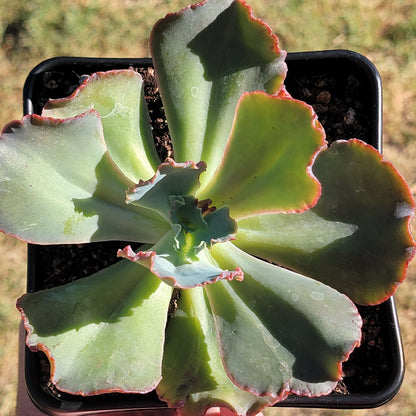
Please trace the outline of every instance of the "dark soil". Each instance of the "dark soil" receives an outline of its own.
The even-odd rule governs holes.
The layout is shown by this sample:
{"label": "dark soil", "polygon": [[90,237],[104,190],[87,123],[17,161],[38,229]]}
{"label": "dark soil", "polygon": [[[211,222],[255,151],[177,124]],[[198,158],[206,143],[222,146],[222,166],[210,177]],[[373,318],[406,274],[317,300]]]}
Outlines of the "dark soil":
{"label": "dark soil", "polygon": [[[370,127],[368,115],[362,111],[366,104],[360,79],[354,75],[338,74],[336,78],[327,74],[302,77],[295,74],[286,81],[287,90],[295,97],[305,101],[313,106],[325,128],[328,142],[339,139],[357,138],[366,140]],[[362,345],[354,351],[350,358],[343,366],[345,377],[331,395],[348,394],[357,392],[372,393],[383,387],[389,375],[389,364],[384,357],[388,346],[387,333],[381,324],[380,307],[359,307],[364,323]],[[123,248],[129,242],[106,242],[79,245],[37,246],[35,251],[40,255],[36,260],[37,273],[41,278],[36,285],[35,290],[47,288],[66,283],[89,275],[117,261],[116,253],[118,248]],[[162,160],[173,155],[163,108],[156,86],[153,81],[153,69],[138,68],[145,81],[146,99],[151,117],[156,147]],[[74,74],[71,86],[66,80],[63,86],[59,83],[65,78],[61,72],[46,72],[42,79],[43,95],[39,95],[40,101],[34,104],[35,111],[43,106],[48,97],[56,97],[68,95],[76,86],[74,80],[80,79],[82,74]],[[42,377],[45,389],[56,396],[69,397],[58,392],[49,383],[48,363],[46,359],[41,359]]]}
{"label": "dark soil", "polygon": [[361,93],[360,82],[354,75],[347,75],[343,79],[325,74],[320,74],[311,77],[305,78],[288,79],[286,83],[288,89],[294,98],[298,98],[313,106],[314,110],[318,115],[319,120],[325,128],[328,143],[337,140],[356,138],[367,141],[368,135],[369,121],[363,107],[365,107]]}

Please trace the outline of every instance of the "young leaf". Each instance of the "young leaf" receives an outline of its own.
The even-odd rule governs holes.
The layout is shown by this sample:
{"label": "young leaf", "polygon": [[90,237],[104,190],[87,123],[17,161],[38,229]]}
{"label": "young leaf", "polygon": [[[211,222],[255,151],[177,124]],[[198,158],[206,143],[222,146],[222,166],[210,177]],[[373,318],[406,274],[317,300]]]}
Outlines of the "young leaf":
{"label": "young leaf", "polygon": [[312,170],[322,185],[322,194],[316,206],[310,210],[299,214],[271,215],[261,215],[239,221],[239,230],[234,244],[248,252],[290,268],[330,285],[360,304],[375,304],[383,301],[393,294],[399,284],[404,278],[408,263],[413,256],[415,243],[409,231],[410,221],[414,214],[414,200],[403,179],[391,164],[387,163],[375,149],[357,140],[334,143],[317,157]]}
{"label": "young leaf", "polygon": [[241,0],[212,0],[188,7],[177,13],[168,15],[154,26],[150,41],[151,52],[174,146],[175,159],[180,162],[191,160],[203,160],[207,163],[208,171],[202,181],[206,183],[221,159],[231,128],[237,102],[243,92],[259,90],[274,94],[281,88],[287,70],[284,60],[286,53],[278,48],[278,39],[264,23],[252,17],[250,8]]}
{"label": "young leaf", "polygon": [[157,244],[147,251],[142,251],[134,252],[129,245],[118,252],[118,256],[126,258],[147,268],[155,275],[170,285],[184,289],[214,283],[219,280],[225,279],[230,280],[234,279],[241,280],[243,275],[239,267],[236,267],[234,271],[224,270],[212,263],[204,245],[199,245],[191,248],[191,255],[187,256],[189,248],[180,246],[182,242],[177,236],[182,232],[179,225],[172,228]]}
{"label": "young leaf", "polygon": [[27,116],[20,121],[9,124],[3,131],[0,141],[0,158],[2,162],[0,166],[0,228],[6,232],[24,240],[36,243],[73,243],[114,239],[127,239],[131,241],[155,242],[167,231],[167,224],[161,217],[149,210],[125,205],[125,190],[134,184],[119,171],[109,156],[104,141],[100,118],[94,109],[81,115],[64,120],[53,119],[36,116]]}
{"label": "young leaf", "polygon": [[203,161],[196,164],[194,162],[178,163],[172,161],[161,164],[152,178],[146,181],[141,180],[136,186],[127,193],[127,203],[153,210],[163,217],[168,221],[170,220],[171,208],[169,197],[173,195],[181,196],[186,195],[193,195],[200,184],[199,179],[200,174],[205,171],[206,165]]}
{"label": "young leaf", "polygon": [[216,406],[226,407],[239,415],[255,416],[265,406],[272,404],[273,400],[269,397],[258,397],[237,387],[229,378],[224,369],[221,359],[216,336],[213,318],[203,288],[193,288],[181,292],[176,313],[168,324],[162,370],[163,377],[157,388],[157,392],[161,400],[167,401],[170,407],[177,407],[178,414],[182,416],[202,415],[209,407]]}
{"label": "young leaf", "polygon": [[94,108],[100,115],[102,121],[105,141],[111,157],[122,172],[131,180],[136,183],[141,179],[151,177],[160,162],[154,146],[143,90],[143,81],[140,74],[132,70],[114,70],[105,72],[99,72],[86,79],[82,85],[68,98],[49,100],[42,113],[43,116],[57,118],[70,118]]}
{"label": "young leaf", "polygon": [[290,393],[313,396],[327,394],[335,387],[336,381],[342,377],[341,365],[361,340],[361,318],[352,302],[345,296],[326,285],[290,271],[270,264],[253,257],[228,242],[214,247],[210,251],[221,267],[231,267],[238,263],[246,275],[242,282],[220,282],[205,288],[213,314],[225,368],[231,379],[239,386],[258,395],[269,395],[277,400],[282,400]]}
{"label": "young leaf", "polygon": [[28,335],[26,343],[31,349],[44,351],[51,361],[51,373],[52,381],[60,390],[74,394],[89,395],[110,392],[136,392],[143,393],[153,390],[161,379],[161,370],[165,327],[172,289],[155,277],[146,269],[128,261],[122,261],[89,277],[52,289],[27,294],[18,300],[18,307],[21,312]]}
{"label": "young leaf", "polygon": [[311,173],[311,165],[316,154],[324,145],[324,131],[318,122],[312,108],[304,103],[288,97],[269,96],[263,93],[245,93],[239,101],[232,131],[222,160],[215,174],[206,187],[197,193],[198,198],[210,198],[216,206],[228,205],[233,218],[237,219],[266,212],[289,212],[302,211],[315,204],[320,193],[320,185]]}

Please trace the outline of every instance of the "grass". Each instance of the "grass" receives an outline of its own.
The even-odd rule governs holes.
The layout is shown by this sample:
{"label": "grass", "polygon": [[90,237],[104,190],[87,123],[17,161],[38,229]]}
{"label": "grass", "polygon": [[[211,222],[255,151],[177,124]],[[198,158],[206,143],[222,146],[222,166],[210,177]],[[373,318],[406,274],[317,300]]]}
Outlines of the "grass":
{"label": "grass", "polygon": [[[416,194],[416,170],[413,163],[416,158],[416,10],[413,0],[270,0],[248,0],[257,16],[268,22],[281,41],[281,45],[290,52],[339,48],[352,49],[365,55],[373,61],[381,73],[384,86],[384,155],[398,167],[409,183],[412,190]],[[148,56],[148,37],[153,23],[169,11],[175,11],[187,5],[187,0],[114,0],[110,2],[106,0],[63,0],[59,2],[15,0],[12,8],[7,0],[0,0],[0,101],[3,105],[0,114],[0,125],[21,117],[22,89],[26,74],[40,61],[58,55],[133,57]],[[14,307],[15,299],[25,291],[25,244],[0,235],[0,416],[14,416],[17,379],[17,343],[19,317]],[[416,335],[414,329],[416,322],[416,264],[410,266],[406,285],[398,291],[396,298],[407,362],[407,371],[402,389],[390,403],[370,412],[375,416],[416,416]],[[369,414],[366,410],[331,411],[327,410],[272,409],[267,411],[267,415],[326,415],[356,416]]]}

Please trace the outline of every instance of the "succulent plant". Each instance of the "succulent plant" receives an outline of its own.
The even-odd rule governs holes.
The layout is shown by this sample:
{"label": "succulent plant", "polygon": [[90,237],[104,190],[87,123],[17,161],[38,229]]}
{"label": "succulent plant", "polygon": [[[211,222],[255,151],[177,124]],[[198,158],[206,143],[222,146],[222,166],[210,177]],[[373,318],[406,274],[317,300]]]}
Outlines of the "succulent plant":
{"label": "succulent plant", "polygon": [[[314,396],[330,393],[342,377],[342,364],[360,342],[362,322],[355,304],[377,304],[390,297],[403,279],[415,246],[408,226],[414,210],[414,199],[400,174],[373,148],[356,139],[326,144],[324,130],[310,106],[291,97],[285,89],[286,55],[268,26],[254,17],[244,0],[209,0],[169,15],[157,22],[151,35],[151,52],[174,149],[174,160],[160,161],[155,150],[143,92],[143,81],[135,70],[115,70],[91,75],[70,97],[48,101],[41,116],[29,115],[4,127],[0,143],[0,228],[4,232],[38,245],[123,240],[141,244],[137,251],[130,246],[118,250],[119,262],[90,276],[62,286],[25,295],[17,301],[27,332],[27,346],[46,353],[51,363],[51,377],[58,389],[74,394],[91,395],[109,392],[144,393],[156,389],[159,397],[184,415],[199,415],[212,406],[226,406],[239,415],[252,415],[292,394]],[[167,318],[173,292],[178,301],[174,312]]]}

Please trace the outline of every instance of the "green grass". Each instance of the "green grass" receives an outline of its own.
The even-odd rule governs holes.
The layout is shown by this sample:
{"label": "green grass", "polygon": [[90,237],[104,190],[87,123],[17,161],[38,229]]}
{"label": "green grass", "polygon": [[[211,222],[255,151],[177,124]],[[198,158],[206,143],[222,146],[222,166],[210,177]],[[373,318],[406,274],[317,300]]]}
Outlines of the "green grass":
{"label": "green grass", "polygon": [[[416,193],[416,141],[416,9],[412,0],[249,0],[256,16],[268,22],[281,41],[281,46],[290,52],[339,48],[352,49],[369,57],[377,66],[382,76],[384,87],[384,153],[402,172],[410,184],[412,191]],[[108,0],[62,0],[56,3],[45,0],[15,0],[12,7],[9,1],[0,0],[0,101],[3,105],[0,114],[0,125],[22,116],[22,89],[26,74],[40,61],[58,55],[132,57],[148,56],[148,39],[153,23],[168,12],[178,10],[188,4],[186,0]],[[17,376],[17,342],[19,317],[14,307],[16,298],[25,291],[25,245],[6,236],[0,237],[0,416],[14,416]],[[375,416],[387,415],[407,416],[416,415],[416,337],[414,329],[416,322],[416,266],[412,265],[405,285],[396,296],[407,362],[407,370],[403,387],[396,398],[388,404],[370,412]],[[331,415],[353,416],[370,414],[365,410],[331,411],[327,410],[271,409],[266,415]]]}

